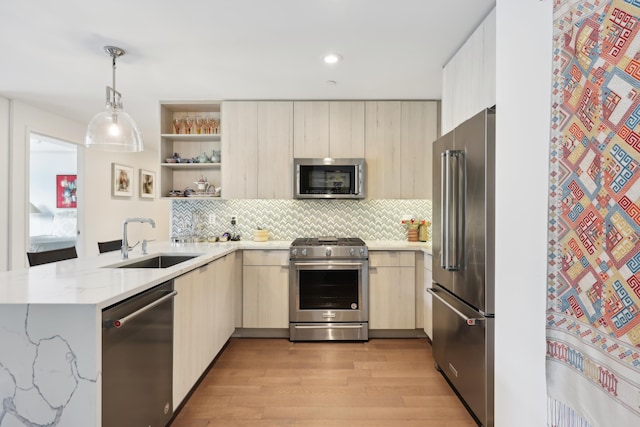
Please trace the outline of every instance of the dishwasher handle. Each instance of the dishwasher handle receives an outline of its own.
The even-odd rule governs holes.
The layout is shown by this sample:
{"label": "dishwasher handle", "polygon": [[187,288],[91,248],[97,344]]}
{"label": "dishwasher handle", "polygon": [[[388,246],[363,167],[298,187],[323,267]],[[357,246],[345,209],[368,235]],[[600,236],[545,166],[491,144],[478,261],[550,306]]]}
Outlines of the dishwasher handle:
{"label": "dishwasher handle", "polygon": [[448,302],[439,295],[438,295],[437,291],[431,288],[427,288],[426,291],[428,292],[451,310],[457,315],[465,321],[468,326],[474,326],[481,322],[485,320],[482,318],[470,318],[454,307]]}
{"label": "dishwasher handle", "polygon": [[176,296],[178,292],[174,290],[171,292],[147,305],[122,318],[111,321],[106,321],[106,326],[110,327],[119,328],[123,326],[130,320],[155,307]]}

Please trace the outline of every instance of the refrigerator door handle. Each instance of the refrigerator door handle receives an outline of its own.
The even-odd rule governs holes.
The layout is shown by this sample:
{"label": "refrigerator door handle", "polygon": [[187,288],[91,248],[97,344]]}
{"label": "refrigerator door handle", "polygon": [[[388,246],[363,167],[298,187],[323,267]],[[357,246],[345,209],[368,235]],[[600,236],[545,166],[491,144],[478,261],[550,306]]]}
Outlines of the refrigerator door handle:
{"label": "refrigerator door handle", "polygon": [[485,320],[484,318],[470,318],[454,307],[444,299],[440,296],[439,296],[437,291],[428,287],[427,292],[428,292],[451,310],[457,315],[465,321],[468,326],[474,326],[481,322]]}
{"label": "refrigerator door handle", "polygon": [[446,150],[441,156],[441,234],[441,242],[440,263],[441,267],[449,271],[456,271],[462,268],[461,262],[463,258],[464,240],[464,214],[465,192],[464,161],[463,152],[458,150]]}

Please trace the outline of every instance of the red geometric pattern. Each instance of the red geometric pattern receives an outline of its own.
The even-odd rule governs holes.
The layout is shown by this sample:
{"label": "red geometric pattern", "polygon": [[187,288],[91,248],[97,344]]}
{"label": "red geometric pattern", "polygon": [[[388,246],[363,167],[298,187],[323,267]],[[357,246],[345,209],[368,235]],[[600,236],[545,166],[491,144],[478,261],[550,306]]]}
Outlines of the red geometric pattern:
{"label": "red geometric pattern", "polygon": [[[547,362],[550,372],[563,372],[563,378],[548,378],[549,396],[567,395],[585,379],[594,386],[585,391],[590,399],[570,398],[565,404],[594,425],[624,425],[629,418],[640,419],[640,2],[633,0],[584,1],[576,0],[556,0],[554,4],[554,54],[550,176],[549,243],[547,325]],[[602,398],[616,403],[610,414],[593,415],[586,402]]]}

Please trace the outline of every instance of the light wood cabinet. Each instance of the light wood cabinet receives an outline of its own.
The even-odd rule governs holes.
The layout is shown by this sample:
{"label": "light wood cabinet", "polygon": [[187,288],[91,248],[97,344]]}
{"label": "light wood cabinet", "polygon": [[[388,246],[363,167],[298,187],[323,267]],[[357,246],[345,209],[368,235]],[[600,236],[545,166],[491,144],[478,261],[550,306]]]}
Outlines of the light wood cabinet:
{"label": "light wood cabinet", "polygon": [[365,106],[365,129],[366,159],[367,169],[366,186],[367,198],[372,199],[400,198],[400,194],[402,160],[400,152],[401,142],[401,101],[366,101]]}
{"label": "light wood cabinet", "polygon": [[424,254],[424,264],[423,287],[422,291],[423,297],[423,302],[424,330],[427,336],[431,339],[433,338],[433,330],[432,307],[432,296],[426,290],[432,288],[432,255],[428,254]]}
{"label": "light wood cabinet", "polygon": [[224,101],[223,106],[222,127],[225,131],[222,136],[223,163],[222,168],[222,194],[224,198],[229,199],[257,198],[258,194],[258,116],[258,103],[254,101]]}
{"label": "light wood cabinet", "polygon": [[459,50],[443,69],[442,122],[442,134],[447,133],[458,125],[482,110],[496,104],[496,8],[491,12],[465,42]]}
{"label": "light wood cabinet", "polygon": [[222,145],[225,158],[222,169],[223,194],[226,199],[284,199],[292,197],[292,158],[293,144],[292,140],[293,124],[293,101],[225,101],[223,105],[223,127],[228,130],[222,137]]}
{"label": "light wood cabinet", "polygon": [[243,254],[243,328],[289,328],[289,278],[288,251],[282,250],[245,250]]}
{"label": "light wood cabinet", "polygon": [[367,101],[366,105],[365,130],[365,144],[367,168],[367,198],[372,199],[397,199],[430,198],[432,194],[431,173],[432,142],[439,136],[439,101]]}
{"label": "light wood cabinet", "polygon": [[177,292],[174,302],[174,344],[173,367],[173,397],[174,407],[178,406],[198,379],[208,364],[206,360],[213,347],[213,340],[211,311],[206,309],[213,303],[212,287],[207,286],[208,279],[214,269],[208,265],[185,274],[174,279],[174,287]]}
{"label": "light wood cabinet", "polygon": [[369,251],[369,329],[415,329],[416,325],[415,266],[415,253],[411,251]]}
{"label": "light wood cabinet", "polygon": [[294,101],[294,157],[313,158],[365,158],[364,137],[364,101]]}
{"label": "light wood cabinet", "polygon": [[401,108],[400,179],[399,184],[400,198],[407,199],[432,199],[432,143],[439,137],[439,103],[431,101],[401,101]]}
{"label": "light wood cabinet", "polygon": [[294,146],[294,157],[299,158],[320,158],[329,157],[329,101],[294,101],[294,127],[293,132]]}
{"label": "light wood cabinet", "polygon": [[365,105],[363,101],[329,101],[329,157],[338,158],[365,158],[365,141],[364,137],[365,125]]}
{"label": "light wood cabinet", "polygon": [[293,160],[293,103],[289,101],[259,101],[258,106],[258,134],[257,157],[258,161],[257,170],[257,197],[261,199],[287,199],[292,197],[293,191],[293,180],[292,176]]}
{"label": "light wood cabinet", "polygon": [[[197,117],[202,119],[209,117],[219,121],[221,115],[220,102],[173,102],[160,104],[161,138],[160,149],[160,174],[159,197],[168,197],[171,190],[177,190],[181,191],[188,187],[194,188],[194,183],[204,176],[216,187],[220,187],[221,179],[221,162],[190,163],[185,160],[196,158],[203,154],[210,158],[214,149],[221,152],[221,127],[210,129],[206,124],[201,127],[192,126],[190,133],[186,134],[187,130],[184,126],[177,133],[173,123],[174,118],[190,117],[193,121]],[[183,161],[178,163],[169,162],[168,159],[173,159],[176,152]]]}
{"label": "light wood cabinet", "polygon": [[236,254],[232,253],[209,263],[174,279],[174,288],[178,292],[174,300],[174,343],[173,366],[173,397],[174,407],[177,407],[220,351],[235,329],[238,292],[239,287],[237,271],[238,259]]}

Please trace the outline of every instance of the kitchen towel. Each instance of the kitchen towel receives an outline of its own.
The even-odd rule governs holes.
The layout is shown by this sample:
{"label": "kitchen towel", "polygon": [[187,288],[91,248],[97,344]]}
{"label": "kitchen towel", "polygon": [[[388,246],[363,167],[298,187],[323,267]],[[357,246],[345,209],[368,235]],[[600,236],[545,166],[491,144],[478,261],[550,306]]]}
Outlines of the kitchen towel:
{"label": "kitchen towel", "polygon": [[549,238],[547,298],[546,363],[548,402],[548,427],[579,427],[640,426],[640,251],[640,0],[608,0],[602,1],[554,0],[554,32],[550,174]]}

